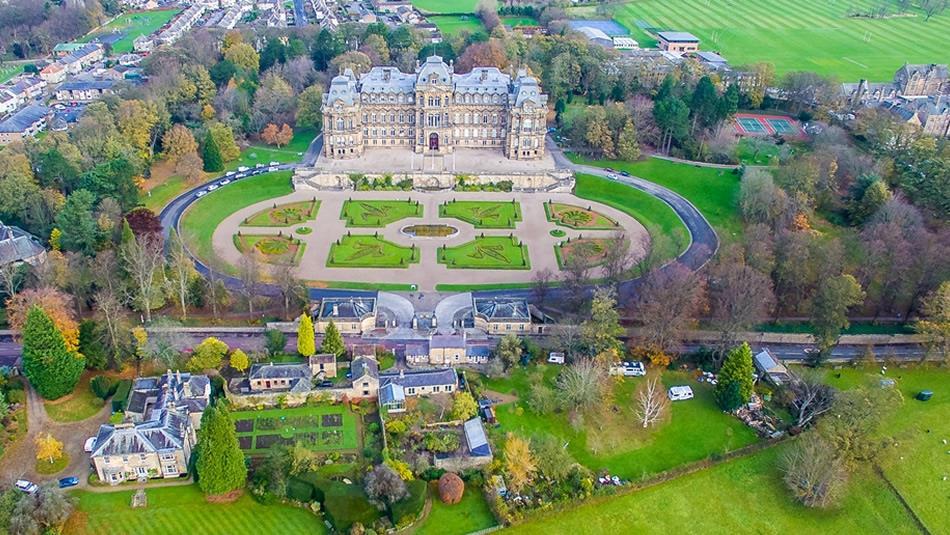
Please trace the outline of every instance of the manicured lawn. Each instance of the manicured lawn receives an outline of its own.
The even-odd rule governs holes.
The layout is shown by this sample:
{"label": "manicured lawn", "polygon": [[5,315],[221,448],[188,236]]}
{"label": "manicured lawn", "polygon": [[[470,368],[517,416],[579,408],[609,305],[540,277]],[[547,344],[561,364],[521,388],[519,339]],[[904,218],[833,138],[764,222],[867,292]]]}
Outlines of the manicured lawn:
{"label": "manicured lawn", "polygon": [[805,508],[792,500],[775,466],[784,446],[776,447],[659,485],[619,497],[599,499],[576,508],[540,516],[507,531],[525,534],[549,534],[553,525],[561,533],[584,534],[612,533],[621,525],[627,533],[833,533],[837,534],[876,533],[917,533],[906,512],[881,479],[867,470],[854,475],[849,493],[838,508],[826,511]]}
{"label": "manicured lawn", "polygon": [[526,16],[501,16],[502,23],[509,27],[522,26],[529,26],[538,25],[538,20],[532,17]]}
{"label": "manicured lawn", "polygon": [[331,246],[327,262],[327,267],[401,268],[419,262],[420,252],[416,247],[404,247],[372,235],[348,235],[342,237]]}
{"label": "manicured lawn", "polygon": [[347,227],[361,227],[382,228],[393,222],[406,218],[423,217],[423,207],[416,201],[408,199],[404,201],[398,200],[348,200],[344,202],[341,213],[341,219],[346,220]]}
{"label": "manicured lawn", "polygon": [[740,179],[729,170],[702,167],[654,158],[634,162],[612,161],[593,161],[573,156],[573,160],[583,164],[624,170],[635,176],[654,182],[680,194],[694,204],[709,221],[724,242],[732,242],[742,236],[742,224],[738,209]]}
{"label": "manicured lawn", "polygon": [[122,54],[131,52],[133,48],[133,40],[142,35],[150,35],[163,26],[183,10],[179,9],[164,9],[149,11],[128,13],[119,16],[104,26],[79,40],[81,42],[87,42],[99,36],[116,32],[122,32],[124,37],[112,44],[112,51],[114,55]]}
{"label": "manicured lawn", "polygon": [[437,483],[431,483],[429,489],[431,504],[431,510],[425,521],[419,524],[415,532],[418,535],[451,535],[476,532],[496,525],[496,521],[489,508],[480,489],[476,486],[466,486],[462,499],[458,504],[450,505],[445,504],[438,498]]}
{"label": "manicured lawn", "polygon": [[444,264],[453,269],[512,269],[525,270],[530,269],[527,247],[516,238],[505,236],[484,236],[455,247],[443,247],[438,250],[438,262]]}
{"label": "manicured lawn", "polygon": [[226,170],[234,170],[241,166],[253,167],[260,163],[266,165],[271,162],[286,163],[299,162],[309,146],[317,134],[313,129],[303,128],[294,131],[294,136],[289,144],[279,148],[274,146],[259,144],[253,144],[242,150],[239,158],[226,166]]}
{"label": "manicured lawn", "polygon": [[192,204],[182,217],[180,224],[180,230],[192,253],[207,262],[216,261],[211,239],[214,231],[225,218],[237,210],[264,200],[290,194],[293,190],[290,170],[249,177],[220,188],[208,194]]}
{"label": "manicured lawn", "polygon": [[151,210],[157,214],[173,199],[186,190],[189,186],[184,177],[175,175],[169,178],[162,183],[154,187],[147,192],[140,193],[140,197],[145,207]]}
{"label": "manicured lawn", "polygon": [[266,226],[282,227],[300,224],[306,221],[315,219],[320,205],[319,201],[314,200],[280,204],[260,211],[245,219],[241,226],[253,226],[257,227]]}
{"label": "manicured lawn", "polygon": [[154,488],[146,490],[148,504],[145,508],[133,510],[130,506],[133,491],[98,493],[77,490],[72,493],[78,500],[76,511],[67,523],[65,534],[93,534],[164,535],[178,533],[195,533],[225,535],[253,535],[261,533],[288,534],[320,534],[328,532],[317,516],[307,510],[287,505],[261,505],[246,494],[232,504],[209,504],[196,484],[176,487]]}
{"label": "manicured lawn", "polygon": [[243,253],[253,248],[261,253],[263,262],[275,264],[299,264],[305,249],[306,245],[297,238],[291,238],[287,236],[242,234],[233,236],[235,247]]}
{"label": "manicured lawn", "polygon": [[51,401],[43,401],[46,411],[50,419],[59,422],[71,422],[83,420],[96,414],[104,405],[102,400],[94,395],[90,387],[90,382],[94,374],[85,372],[73,392],[66,397]]}
{"label": "manicured lawn", "polygon": [[69,455],[64,454],[63,456],[55,460],[51,464],[47,459],[41,460],[36,460],[35,465],[36,471],[40,474],[47,475],[51,475],[59,473],[67,467],[70,461]]}
{"label": "manicured lawn", "polygon": [[[696,396],[691,400],[673,403],[670,421],[653,430],[643,430],[636,422],[633,399],[636,387],[644,378],[629,378],[617,383],[614,392],[614,408],[605,410],[605,414],[587,417],[579,430],[572,426],[565,413],[541,415],[534,413],[521,401],[497,408],[497,416],[501,426],[492,432],[499,436],[512,432],[528,437],[538,433],[550,433],[562,440],[576,460],[593,471],[605,470],[622,478],[637,480],[685,464],[737,449],[758,441],[754,432],[731,415],[724,414],[714,403],[711,386],[693,381],[686,373],[668,371],[663,374],[664,386],[690,385]],[[505,393],[514,392],[521,397],[526,396],[532,376],[525,368],[518,368],[508,380],[485,380],[487,388]],[[546,383],[553,384],[560,367],[540,365]]]}
{"label": "manicured lawn", "polygon": [[428,20],[437,26],[444,36],[453,36],[463,31],[467,31],[473,34],[478,33],[486,33],[486,30],[479,18],[473,14],[465,15],[446,15],[428,16]]}
{"label": "manicured lawn", "polygon": [[487,201],[450,201],[439,206],[439,216],[458,219],[470,223],[477,228],[496,229],[513,229],[522,218],[520,206],[517,202]]}
{"label": "manicured lawn", "polygon": [[544,204],[546,216],[549,221],[556,223],[557,225],[580,230],[610,230],[618,228],[618,224],[610,218],[596,211],[570,204],[548,202]]}
{"label": "manicured lawn", "polygon": [[474,13],[478,0],[411,0],[413,6],[424,12],[431,13]]}
{"label": "manicured lawn", "polygon": [[610,243],[609,239],[603,238],[589,238],[585,237],[566,241],[566,240],[555,246],[556,257],[560,268],[563,269],[569,259],[576,254],[580,254],[587,262],[588,266],[594,266],[603,262],[606,256],[608,247]]}
{"label": "manicured lawn", "polygon": [[593,175],[577,174],[574,194],[579,197],[603,203],[624,212],[638,220],[647,230],[652,240],[651,247],[657,249],[661,262],[671,259],[685,250],[689,242],[689,236],[686,227],[673,210],[664,202],[650,195],[626,185]]}
{"label": "manicured lawn", "polygon": [[[883,434],[893,439],[894,447],[888,448],[878,459],[885,474],[932,533],[950,533],[950,511],[947,501],[950,496],[950,482],[942,478],[950,476],[949,447],[944,441],[950,440],[950,369],[925,366],[908,368],[889,367],[886,376],[896,380],[904,401],[883,425]],[[879,367],[853,369],[827,370],[826,381],[839,389],[847,389],[863,383],[876,387],[882,377]],[[917,393],[925,389],[934,391],[933,398],[925,403],[914,399]]]}
{"label": "manicured lawn", "polygon": [[[733,65],[761,62],[774,63],[777,75],[800,70],[835,76],[841,81],[855,82],[863,78],[875,82],[890,81],[895,71],[905,63],[938,63],[946,61],[946,36],[950,34],[950,12],[946,11],[926,21],[923,12],[914,5],[907,12],[912,16],[877,19],[848,16],[853,13],[867,13],[882,5],[871,0],[856,0],[852,2],[828,2],[820,0],[785,0],[774,2],[739,0],[731,2],[641,0],[617,5],[614,13],[615,19],[627,27],[643,47],[653,46],[655,39],[644,27],[691,32],[701,40],[702,48],[719,52]],[[896,11],[893,4],[887,6],[888,15],[894,15]]]}
{"label": "manicured lawn", "polygon": [[231,415],[236,427],[238,438],[242,448],[248,455],[261,455],[276,444],[291,444],[301,442],[314,451],[329,451],[356,450],[359,446],[356,416],[349,409],[342,405],[318,405],[293,408],[235,412]]}
{"label": "manicured lawn", "polygon": [[748,165],[772,165],[778,163],[775,159],[779,153],[779,147],[773,144],[769,144],[759,148],[757,153],[755,147],[749,142],[749,138],[741,138],[736,147],[736,156],[739,161]]}
{"label": "manicured lawn", "polygon": [[23,71],[22,65],[12,65],[10,66],[4,66],[0,67],[0,83],[4,83]]}
{"label": "manicured lawn", "polygon": [[486,290],[517,289],[533,288],[535,283],[526,282],[524,283],[510,283],[488,284],[436,284],[436,290],[446,292],[464,292]]}

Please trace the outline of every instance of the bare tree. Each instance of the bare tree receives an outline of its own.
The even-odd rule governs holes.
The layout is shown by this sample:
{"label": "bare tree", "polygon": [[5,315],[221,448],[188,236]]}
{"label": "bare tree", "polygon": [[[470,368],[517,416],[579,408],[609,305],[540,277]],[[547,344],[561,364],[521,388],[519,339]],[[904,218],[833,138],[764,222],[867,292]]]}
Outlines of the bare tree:
{"label": "bare tree", "polygon": [[23,278],[24,271],[23,264],[19,263],[7,263],[0,266],[0,291],[7,297],[11,297],[18,293],[23,283]]}
{"label": "bare tree", "polygon": [[533,286],[532,288],[535,301],[539,307],[543,308],[547,299],[549,290],[554,276],[553,272],[548,267],[536,272],[533,278]]}
{"label": "bare tree", "polygon": [[283,312],[284,318],[288,318],[290,313],[291,304],[298,304],[305,299],[307,290],[305,285],[301,280],[296,277],[293,264],[287,263],[281,263],[270,267],[269,271],[274,283],[278,288],[282,298]]}
{"label": "bare tree", "polygon": [[718,261],[711,270],[708,282],[712,323],[720,333],[720,345],[717,352],[717,360],[721,360],[728,348],[736,345],[738,333],[766,319],[774,304],[771,280],[767,276],[744,264],[743,257],[734,250],[722,252]]}
{"label": "bare tree", "polygon": [[563,287],[567,290],[569,302],[568,307],[575,310],[580,308],[586,296],[585,290],[590,281],[591,262],[588,256],[576,251],[572,254],[568,255],[564,263],[563,273],[562,277]]}
{"label": "bare tree", "polygon": [[114,361],[119,361],[118,356],[120,352],[120,332],[122,328],[123,318],[124,304],[115,291],[105,284],[96,293],[94,297],[95,303],[95,308],[98,316],[102,321],[106,329],[107,343],[112,352]]}
{"label": "bare tree", "polygon": [[847,481],[847,470],[844,463],[838,456],[833,446],[819,436],[802,436],[786,452],[780,461],[780,468],[784,475],[783,479],[797,500],[807,507],[825,508],[834,505],[841,495]]}
{"label": "bare tree", "polygon": [[218,310],[219,303],[221,303],[227,290],[220,282],[217,273],[213,268],[209,268],[207,276],[205,280],[207,285],[209,300],[211,304],[213,321],[217,322],[219,317]]}
{"label": "bare tree", "polygon": [[631,254],[630,242],[622,232],[617,232],[610,239],[605,242],[606,249],[602,265],[602,271],[604,279],[609,283],[616,286],[620,283],[631,266],[633,258]]}
{"label": "bare tree", "polygon": [[582,350],[583,345],[580,328],[575,324],[562,318],[562,320],[552,328],[552,338],[555,342],[554,347],[563,352],[570,358]]}
{"label": "bare tree", "polygon": [[253,302],[257,287],[260,281],[261,271],[260,260],[256,249],[250,249],[243,254],[239,263],[239,277],[242,283],[241,288],[241,292],[247,300],[248,311],[250,316],[253,316],[254,312]]}
{"label": "bare tree", "polygon": [[571,365],[563,370],[557,380],[556,385],[566,406],[572,409],[587,410],[592,408],[601,402],[605,394],[606,378],[605,370],[591,359],[585,358],[576,361]]}
{"label": "bare tree", "polygon": [[646,344],[654,346],[667,353],[675,349],[681,340],[683,333],[695,320],[705,303],[705,281],[698,275],[676,261],[665,268],[651,271],[643,280],[634,304],[635,313],[642,326],[642,336]]}
{"label": "bare tree", "polygon": [[132,283],[132,302],[136,309],[145,314],[145,321],[150,323],[153,300],[159,293],[163,276],[164,254],[160,235],[143,234],[139,236],[131,236],[120,247],[120,257]]}
{"label": "bare tree", "polygon": [[801,428],[808,426],[816,418],[829,411],[833,406],[835,395],[835,389],[821,381],[816,375],[809,373],[803,373],[798,381],[793,381],[789,386],[790,391],[795,395],[792,403],[792,407],[796,415],[796,425]]}
{"label": "bare tree", "polygon": [[641,423],[644,429],[656,423],[664,418],[669,406],[669,400],[658,377],[654,376],[640,383],[636,393],[636,401],[637,405],[636,412],[637,416]]}
{"label": "bare tree", "polygon": [[169,275],[168,282],[172,292],[176,296],[181,313],[182,322],[187,320],[187,303],[190,284],[194,274],[194,269],[192,260],[186,251],[177,230],[172,229],[170,236],[170,243],[168,261]]}

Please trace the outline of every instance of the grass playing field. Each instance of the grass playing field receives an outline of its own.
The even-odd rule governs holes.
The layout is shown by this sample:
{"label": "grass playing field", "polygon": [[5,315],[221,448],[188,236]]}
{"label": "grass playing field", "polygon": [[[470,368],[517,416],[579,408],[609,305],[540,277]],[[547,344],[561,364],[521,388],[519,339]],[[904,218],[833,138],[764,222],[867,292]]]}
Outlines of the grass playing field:
{"label": "grass playing field", "polygon": [[113,54],[120,54],[132,52],[133,46],[133,40],[142,35],[149,35],[155,32],[182,11],[181,9],[164,9],[158,10],[129,13],[121,15],[78,41],[87,42],[99,36],[121,31],[124,35],[112,45]]}
{"label": "grass playing field", "polygon": [[22,67],[23,66],[19,65],[0,66],[0,83],[4,83],[23,71]]}
{"label": "grass playing field", "polygon": [[423,12],[430,13],[474,13],[478,0],[411,0],[412,5]]}
{"label": "grass playing field", "polygon": [[481,236],[474,240],[455,247],[443,247],[438,250],[438,262],[455,269],[508,269],[525,270],[530,269],[527,247],[516,238],[505,236]]}
{"label": "grass playing field", "polygon": [[496,229],[513,229],[518,221],[522,219],[520,205],[515,202],[487,201],[450,201],[439,206],[439,216],[459,219],[473,225],[477,228]]}
{"label": "grass playing field", "polygon": [[150,488],[146,491],[148,507],[134,510],[130,506],[133,490],[103,493],[83,491],[75,491],[70,494],[78,498],[77,508],[65,526],[64,532],[71,535],[105,533],[120,535],[165,535],[173,533],[199,533],[213,535],[249,535],[263,533],[298,534],[320,534],[328,532],[319,517],[305,509],[287,505],[261,505],[247,494],[231,504],[212,504],[207,502],[196,484],[178,487]]}
{"label": "grass playing field", "polygon": [[415,200],[406,200],[347,200],[342,207],[341,219],[345,220],[348,227],[362,227],[379,228],[384,227],[394,222],[405,218],[422,217],[424,208]]}
{"label": "grass playing field", "polygon": [[[910,16],[879,19],[848,17],[850,11],[865,12],[882,4],[873,0],[854,0],[846,2],[831,2],[823,0],[782,0],[767,2],[756,0],[680,0],[673,2],[662,0],[638,0],[616,5],[615,19],[627,27],[642,46],[653,46],[655,39],[642,28],[647,27],[690,32],[700,38],[702,49],[721,52],[733,66],[762,61],[774,63],[778,75],[791,71],[804,70],[836,76],[843,81],[857,81],[862,78],[874,81],[888,81],[903,63],[939,63],[947,61],[947,37],[950,33],[950,10],[925,21],[923,13],[915,7],[908,12]],[[581,8],[574,14],[593,15],[592,8]],[[894,3],[886,3],[891,14],[895,12]]]}
{"label": "grass playing field", "polygon": [[480,32],[485,33],[485,28],[481,22],[474,14],[470,15],[435,15],[427,17],[429,21],[436,25],[445,36],[452,36],[463,31],[467,31],[474,34]]}
{"label": "grass playing field", "polygon": [[327,262],[327,267],[395,268],[406,267],[412,263],[418,263],[420,258],[420,252],[417,248],[404,247],[372,235],[347,235],[342,237],[331,246]]}

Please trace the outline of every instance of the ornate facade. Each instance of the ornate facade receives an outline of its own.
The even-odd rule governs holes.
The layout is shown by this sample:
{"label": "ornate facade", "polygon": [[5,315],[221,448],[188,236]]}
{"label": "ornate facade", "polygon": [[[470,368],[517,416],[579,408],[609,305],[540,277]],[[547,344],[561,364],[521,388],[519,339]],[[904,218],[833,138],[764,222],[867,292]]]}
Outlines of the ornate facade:
{"label": "ornate facade", "polygon": [[324,134],[324,157],[332,159],[348,159],[360,157],[366,148],[401,147],[422,154],[450,154],[456,147],[501,149],[508,158],[522,160],[537,159],[543,157],[548,95],[543,94],[536,79],[521,70],[514,79],[494,67],[477,67],[467,74],[455,74],[453,64],[446,64],[439,56],[431,56],[411,74],[400,72],[396,67],[375,67],[358,78],[349,68],[332,80],[329,91],[323,96]]}

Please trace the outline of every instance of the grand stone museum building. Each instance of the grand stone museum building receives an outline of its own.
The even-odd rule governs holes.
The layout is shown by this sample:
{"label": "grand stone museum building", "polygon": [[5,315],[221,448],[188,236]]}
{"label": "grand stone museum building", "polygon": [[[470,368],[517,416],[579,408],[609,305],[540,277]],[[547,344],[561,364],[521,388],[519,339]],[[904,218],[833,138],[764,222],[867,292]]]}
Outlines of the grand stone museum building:
{"label": "grand stone museum building", "polygon": [[323,97],[324,139],[323,156],[329,159],[358,159],[366,149],[392,147],[412,150],[416,153],[442,155],[452,153],[456,147],[500,149],[508,159],[533,160],[543,157],[548,96],[542,93],[537,80],[522,70],[513,78],[494,67],[477,67],[467,74],[454,74],[454,65],[445,63],[441,57],[431,56],[412,73],[404,73],[393,67],[376,67],[358,77],[349,69],[333,78],[329,89]]}

